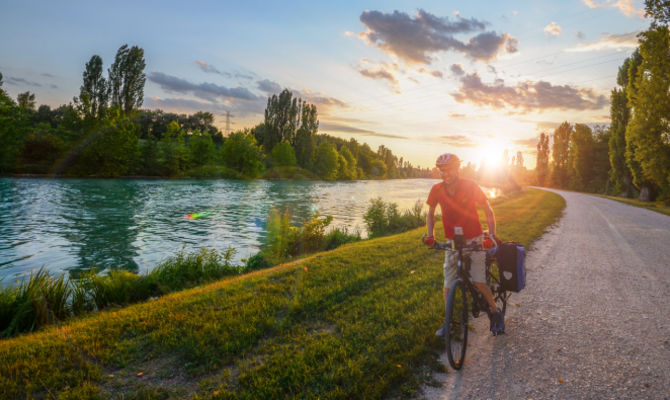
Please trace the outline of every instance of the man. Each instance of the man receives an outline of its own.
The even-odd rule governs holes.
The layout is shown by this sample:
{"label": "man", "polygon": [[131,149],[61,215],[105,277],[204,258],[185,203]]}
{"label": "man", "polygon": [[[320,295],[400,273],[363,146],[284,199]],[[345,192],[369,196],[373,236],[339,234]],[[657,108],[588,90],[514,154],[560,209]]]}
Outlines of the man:
{"label": "man", "polygon": [[[435,208],[440,204],[445,235],[449,239],[454,239],[454,227],[461,227],[468,245],[474,242],[481,245],[484,237],[477,211],[477,205],[482,207],[486,216],[490,238],[494,240],[496,225],[493,211],[485,195],[479,186],[471,180],[459,178],[460,160],[455,154],[446,153],[437,158],[436,166],[440,171],[442,182],[438,183],[432,187],[427,200],[429,207],[427,218],[427,235],[423,241],[429,246],[433,246],[434,242]],[[495,335],[505,332],[504,317],[497,307],[491,291],[485,281],[485,253],[482,251],[472,252],[471,278],[477,288],[483,295],[490,307],[491,332]],[[447,251],[445,257],[443,294],[446,301],[450,284],[456,278],[457,270],[457,252]],[[444,325],[435,334],[439,336],[444,335]]]}

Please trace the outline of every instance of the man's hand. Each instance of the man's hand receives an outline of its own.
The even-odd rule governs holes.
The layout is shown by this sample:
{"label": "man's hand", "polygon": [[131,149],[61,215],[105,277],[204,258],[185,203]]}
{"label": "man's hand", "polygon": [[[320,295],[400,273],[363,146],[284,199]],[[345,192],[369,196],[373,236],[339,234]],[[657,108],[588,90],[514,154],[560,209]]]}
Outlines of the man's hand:
{"label": "man's hand", "polygon": [[433,247],[435,243],[435,240],[433,236],[430,236],[424,235],[422,238],[424,244],[425,244],[430,247]]}

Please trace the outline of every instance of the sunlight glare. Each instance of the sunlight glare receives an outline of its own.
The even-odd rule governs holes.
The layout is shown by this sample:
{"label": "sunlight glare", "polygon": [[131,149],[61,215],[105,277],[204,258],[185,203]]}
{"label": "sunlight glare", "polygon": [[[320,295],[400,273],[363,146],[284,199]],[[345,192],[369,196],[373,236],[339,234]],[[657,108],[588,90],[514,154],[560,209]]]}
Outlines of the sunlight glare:
{"label": "sunlight glare", "polygon": [[477,151],[479,161],[489,167],[502,167],[504,161],[503,160],[504,151],[506,147],[503,143],[496,141],[490,141],[484,145],[479,147]]}

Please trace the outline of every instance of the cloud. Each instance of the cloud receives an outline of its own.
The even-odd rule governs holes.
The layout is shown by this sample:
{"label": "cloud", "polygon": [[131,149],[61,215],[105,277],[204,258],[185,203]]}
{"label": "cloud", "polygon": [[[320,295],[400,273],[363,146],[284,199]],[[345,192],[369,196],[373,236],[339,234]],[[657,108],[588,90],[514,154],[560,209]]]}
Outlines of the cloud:
{"label": "cloud", "polygon": [[389,71],[385,69],[381,68],[375,70],[359,67],[358,72],[362,75],[369,78],[374,79],[378,79],[387,80],[395,85],[399,84],[397,78]]}
{"label": "cloud", "polygon": [[460,113],[450,112],[449,115],[450,118],[464,118],[466,115],[462,113]]}
{"label": "cloud", "polygon": [[259,97],[255,95],[246,88],[241,87],[229,88],[212,83],[207,82],[196,84],[177,77],[154,71],[148,75],[148,80],[159,85],[160,87],[169,92],[184,93],[191,93],[197,97],[210,101],[213,101],[218,98],[232,98],[246,100],[257,100]]}
{"label": "cloud", "polygon": [[42,73],[41,75],[45,77],[51,78],[55,78],[55,76],[49,73]]}
{"label": "cloud", "polygon": [[59,87],[55,84],[50,84],[49,87],[53,89],[58,89]]}
{"label": "cloud", "polygon": [[519,83],[515,86],[506,86],[502,79],[497,79],[490,85],[482,82],[477,72],[462,76],[458,92],[451,94],[455,100],[462,103],[470,103],[482,106],[489,106],[496,109],[511,108],[520,109],[525,111],[554,109],[567,110],[594,110],[603,108],[609,104],[608,98],[603,95],[599,95],[590,89],[582,89],[566,85],[556,85],[543,81],[534,82],[528,81]]}
{"label": "cloud", "polygon": [[226,77],[243,78],[241,79],[251,80],[255,77],[248,73],[236,72],[233,73],[219,70],[215,67],[201,60],[196,60],[195,62],[200,68],[203,72],[221,75]]}
{"label": "cloud", "polygon": [[203,71],[207,73],[212,73],[226,76],[230,76],[230,74],[228,73],[223,73],[213,66],[208,64],[205,62],[200,60],[196,60],[195,62],[201,69]]}
{"label": "cloud", "polygon": [[465,74],[465,72],[460,64],[452,64],[450,68],[451,72],[458,76],[461,76]]}
{"label": "cloud", "polygon": [[419,64],[430,64],[433,60],[431,55],[440,51],[455,51],[460,52],[475,60],[486,61],[495,58],[503,48],[509,52],[516,52],[517,40],[506,34],[499,35],[494,32],[483,32],[465,42],[456,39],[454,35],[485,30],[488,23],[474,19],[461,18],[459,14],[453,19],[437,17],[423,10],[419,10],[414,17],[402,12],[396,11],[390,14],[374,11],[364,11],[360,17],[361,22],[369,29],[358,36],[369,44],[377,47],[388,53],[393,54],[408,63]]}
{"label": "cloud", "polygon": [[537,148],[537,144],[539,140],[538,137],[530,137],[532,138],[520,139],[516,139],[512,141],[512,143],[518,146],[527,148],[531,149],[535,149]]}
{"label": "cloud", "polygon": [[371,136],[388,138],[397,139],[408,139],[408,137],[396,135],[381,133],[374,131],[363,129],[358,128],[340,124],[332,123],[320,123],[319,128],[320,131],[327,130],[350,133],[362,136]]}
{"label": "cloud", "polygon": [[273,81],[271,81],[267,79],[263,79],[263,80],[257,82],[258,86],[257,85],[258,89],[266,93],[274,94],[279,93],[282,91],[282,87],[277,83]]}
{"label": "cloud", "polygon": [[576,36],[579,40],[583,40],[587,37],[586,36],[583,32],[578,30],[575,34],[576,34]]}
{"label": "cloud", "polygon": [[260,98],[252,101],[235,99],[220,101],[204,101],[185,98],[162,98],[154,96],[145,100],[144,105],[149,108],[157,108],[174,112],[187,112],[208,111],[214,113],[222,113],[226,111],[232,112],[239,117],[262,114],[267,102]]}
{"label": "cloud", "polygon": [[443,78],[444,76],[442,72],[438,70],[431,70],[424,68],[419,68],[417,71],[424,74],[428,74],[434,77],[439,78]]}
{"label": "cloud", "polygon": [[601,39],[599,41],[581,44],[576,47],[567,49],[564,51],[571,52],[585,52],[616,49],[629,48],[636,48],[638,45],[638,41],[637,36],[640,32],[638,31],[621,34],[609,34],[605,33],[601,35]]}
{"label": "cloud", "polygon": [[180,111],[187,110],[216,112],[225,111],[228,109],[222,104],[189,99],[179,98],[162,98],[154,96],[145,100],[145,106],[149,108],[156,108]]}
{"label": "cloud", "polygon": [[326,114],[330,108],[347,108],[350,106],[345,102],[333,97],[326,96],[320,93],[316,93],[309,90],[293,90],[293,95],[301,98],[311,104],[317,105],[318,110],[319,114]]}
{"label": "cloud", "polygon": [[562,122],[542,121],[539,121],[535,122],[536,126],[536,130],[545,132],[554,130],[559,126],[560,126]]}
{"label": "cloud", "polygon": [[601,8],[605,7],[610,8],[617,8],[624,15],[628,17],[643,16],[645,11],[636,9],[633,3],[633,0],[582,0],[584,4],[591,8]]}
{"label": "cloud", "polygon": [[463,135],[446,135],[444,136],[439,136],[438,138],[441,143],[452,146],[457,147],[477,147],[479,144],[471,138],[467,136]]}
{"label": "cloud", "polygon": [[20,86],[25,85],[37,87],[42,87],[42,84],[33,81],[29,81],[23,78],[11,77],[7,77],[5,82],[11,85],[12,85]]}
{"label": "cloud", "polygon": [[559,36],[561,33],[562,28],[555,22],[552,21],[551,23],[546,26],[545,26],[544,30],[545,34],[552,36]]}

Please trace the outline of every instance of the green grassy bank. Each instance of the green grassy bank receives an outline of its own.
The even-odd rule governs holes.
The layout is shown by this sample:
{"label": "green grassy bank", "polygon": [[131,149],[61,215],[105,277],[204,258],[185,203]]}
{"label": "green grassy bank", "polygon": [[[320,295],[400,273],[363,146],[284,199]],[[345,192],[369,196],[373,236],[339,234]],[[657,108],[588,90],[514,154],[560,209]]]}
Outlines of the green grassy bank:
{"label": "green grassy bank", "polygon": [[[373,398],[414,390],[426,375],[427,368],[439,368],[436,358],[442,344],[433,335],[443,316],[441,284],[443,254],[424,247],[419,240],[424,228],[402,234],[350,244],[291,263],[224,280],[121,309],[100,312],[39,332],[0,341],[0,396],[7,398],[114,398],[135,399],[168,398]],[[498,233],[501,238],[529,244],[559,218],[565,203],[559,195],[538,190],[528,190],[523,195],[494,205],[499,224]]]}
{"label": "green grassy bank", "polygon": [[630,199],[622,197],[605,195],[598,195],[598,196],[621,202],[627,204],[643,208],[658,212],[666,215],[670,215],[670,206],[665,205],[663,202],[646,202],[635,199]]}

